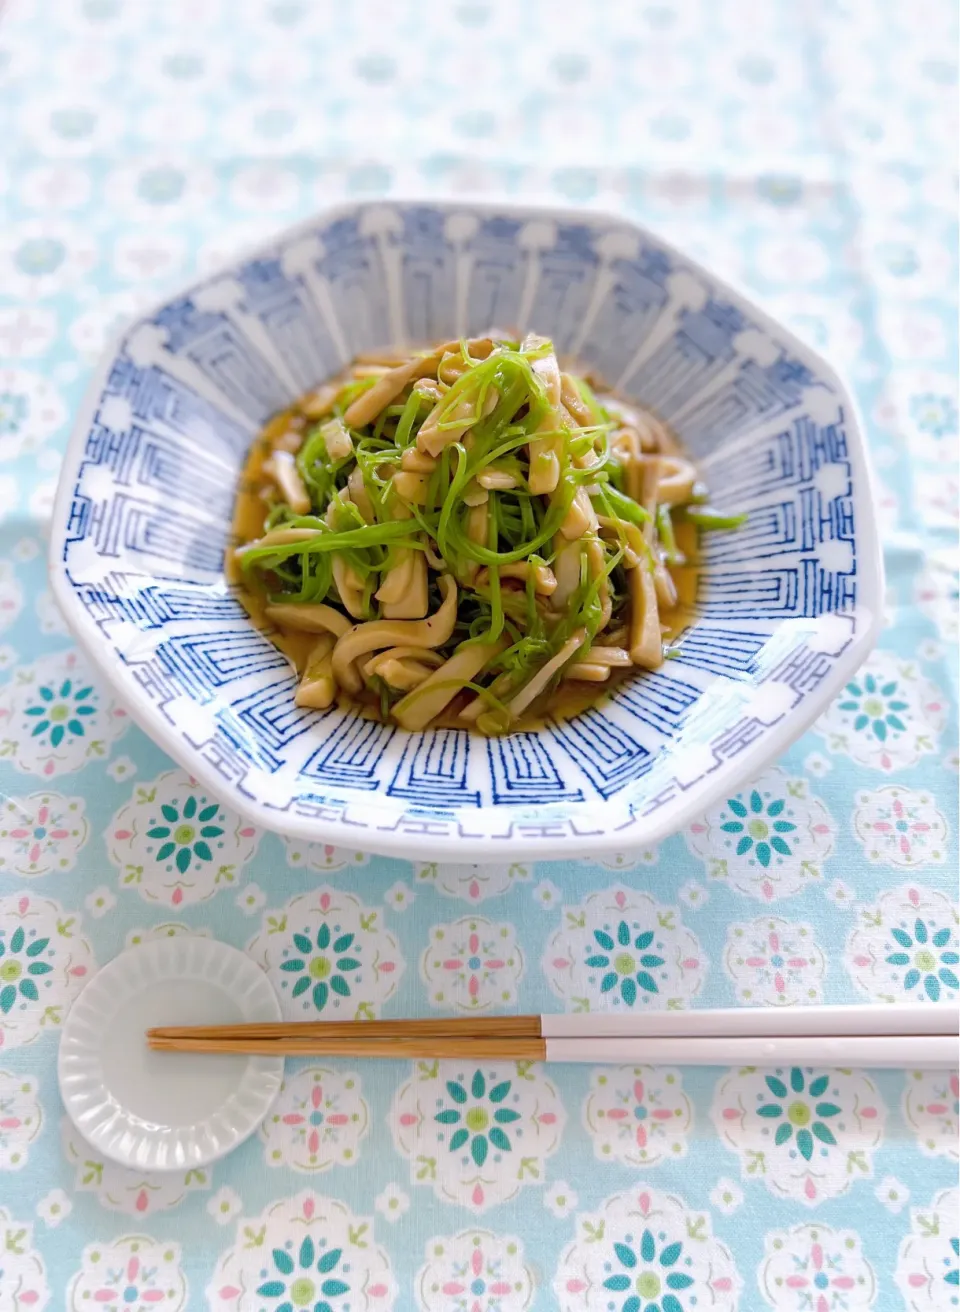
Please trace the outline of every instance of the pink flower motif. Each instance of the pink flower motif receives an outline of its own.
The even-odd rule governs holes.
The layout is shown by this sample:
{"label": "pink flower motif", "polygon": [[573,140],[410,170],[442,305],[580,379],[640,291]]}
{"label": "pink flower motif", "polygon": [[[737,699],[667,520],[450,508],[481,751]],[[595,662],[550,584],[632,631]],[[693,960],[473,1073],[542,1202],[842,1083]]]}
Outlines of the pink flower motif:
{"label": "pink flower motif", "polygon": [[108,1271],[109,1287],[105,1286],[95,1290],[93,1296],[96,1303],[120,1303],[128,1306],[157,1304],[165,1300],[164,1290],[155,1287],[155,1278],[158,1273],[157,1268],[143,1267],[136,1256],[132,1256],[128,1261],[125,1268]]}
{"label": "pink flower motif", "polygon": [[336,1105],[334,1100],[325,1100],[322,1084],[315,1084],[311,1089],[308,1099],[302,1110],[286,1114],[283,1118],[283,1123],[296,1129],[298,1141],[305,1142],[311,1157],[315,1157],[319,1151],[321,1139],[337,1139],[337,1129],[349,1124],[349,1116],[341,1112],[331,1112],[330,1107]]}
{"label": "pink flower motif", "polygon": [[442,964],[445,971],[454,972],[461,978],[467,980],[467,990],[471,998],[476,998],[480,990],[481,978],[486,979],[490,973],[503,968],[506,963],[502,957],[487,955],[493,950],[488,943],[482,943],[477,933],[471,932],[466,942],[466,955],[444,959]]}

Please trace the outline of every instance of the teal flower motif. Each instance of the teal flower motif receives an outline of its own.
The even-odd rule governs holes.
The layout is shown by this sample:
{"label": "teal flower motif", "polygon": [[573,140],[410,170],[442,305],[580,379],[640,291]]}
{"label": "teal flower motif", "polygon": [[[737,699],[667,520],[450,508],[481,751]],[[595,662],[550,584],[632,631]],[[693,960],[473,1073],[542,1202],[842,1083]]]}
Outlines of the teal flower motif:
{"label": "teal flower motif", "polygon": [[960,1286],[960,1237],[952,1237],[950,1240],[950,1246],[957,1264],[953,1266],[944,1277],[944,1282],[955,1287]]}
{"label": "teal flower motif", "polygon": [[628,1234],[623,1242],[616,1242],[613,1247],[618,1269],[610,1262],[606,1267],[612,1272],[603,1282],[603,1288],[615,1293],[628,1294],[623,1302],[616,1305],[611,1302],[608,1307],[618,1307],[618,1312],[685,1312],[697,1306],[698,1300],[694,1289],[695,1279],[678,1267],[692,1265],[692,1259],[684,1254],[684,1242],[676,1240],[665,1242],[668,1237],[664,1231],[656,1234],[649,1229],[644,1229],[637,1244]]}
{"label": "teal flower motif", "polygon": [[49,938],[40,938],[28,943],[24,928],[20,925],[11,935],[8,942],[4,942],[4,934],[0,930],[0,1013],[8,1015],[19,997],[31,1001],[37,1001],[39,997],[36,979],[52,972],[53,966],[37,959],[49,945]]}
{"label": "teal flower motif", "polygon": [[341,1267],[342,1249],[334,1248],[318,1254],[314,1241],[308,1235],[301,1243],[295,1257],[292,1252],[292,1243],[283,1248],[272,1249],[272,1268],[265,1267],[259,1272],[262,1282],[256,1290],[259,1297],[282,1300],[274,1305],[273,1312],[297,1312],[310,1308],[314,1312],[335,1312],[330,1300],[350,1293],[351,1285],[344,1277],[347,1269]]}
{"label": "teal flower motif", "polygon": [[66,256],[66,248],[61,241],[51,238],[38,237],[25,240],[17,249],[14,258],[17,268],[28,277],[45,275],[54,272],[63,262]]}
{"label": "teal flower motif", "polygon": [[509,1080],[498,1083],[488,1090],[486,1078],[478,1068],[474,1073],[468,1090],[462,1082],[448,1080],[446,1089],[455,1106],[444,1108],[433,1117],[438,1124],[457,1127],[450,1136],[448,1147],[451,1152],[459,1152],[469,1141],[471,1157],[477,1167],[482,1167],[488,1156],[491,1147],[502,1152],[510,1152],[512,1148],[511,1140],[504,1127],[520,1120],[520,1113],[502,1105],[510,1092],[513,1083]]}
{"label": "teal flower motif", "polygon": [[162,804],[161,811],[163,818],[167,823],[155,825],[147,831],[147,836],[162,843],[156,853],[156,860],[162,862],[173,857],[177,870],[182,874],[186,872],[194,859],[207,862],[214,860],[209,840],[219,837],[224,833],[223,828],[212,822],[217,818],[220,809],[218,804],[212,803],[199,809],[197,799],[191,794],[180,808],[171,803]]}
{"label": "teal flower motif", "polygon": [[814,1139],[827,1146],[835,1146],[837,1141],[827,1122],[841,1112],[840,1106],[822,1099],[829,1086],[829,1075],[821,1075],[811,1080],[808,1087],[803,1069],[795,1067],[790,1070],[790,1089],[782,1079],[774,1075],[768,1075],[765,1080],[768,1089],[777,1101],[762,1104],[758,1109],[758,1115],[766,1119],[779,1121],[773,1141],[779,1147],[795,1137],[796,1147],[803,1159],[810,1162],[814,1149]]}
{"label": "teal flower motif", "polygon": [[349,955],[350,949],[359,952],[359,945],[355,945],[355,934],[351,932],[334,937],[328,924],[324,921],[317,932],[315,943],[306,933],[293,934],[293,943],[298,955],[287,957],[280,966],[281,971],[299,976],[292,988],[291,998],[298,998],[312,988],[312,998],[317,1011],[322,1011],[330,999],[331,992],[346,999],[352,995],[348,976],[360,970],[363,962],[356,956]]}
{"label": "teal flower motif", "polygon": [[885,742],[890,729],[900,732],[906,732],[906,725],[900,717],[900,712],[907,710],[910,704],[898,694],[898,683],[895,679],[880,685],[872,674],[868,674],[859,681],[852,681],[846,685],[847,699],[839,703],[839,709],[854,714],[853,731],[860,732],[866,729],[881,742]]}
{"label": "teal flower motif", "polygon": [[72,680],[68,678],[59,685],[41,685],[37,690],[39,703],[26,708],[25,714],[35,721],[31,736],[37,738],[48,734],[51,746],[58,747],[67,734],[77,737],[85,737],[85,719],[96,712],[96,705],[90,700],[93,696],[93,688],[88,686],[75,689]]}
{"label": "teal flower motif", "polygon": [[924,991],[933,1003],[939,1001],[943,986],[955,990],[960,989],[960,980],[954,967],[960,964],[960,956],[950,928],[934,929],[918,916],[912,928],[912,933],[903,928],[892,928],[890,933],[894,943],[885,945],[894,949],[884,959],[891,966],[907,968],[902,981],[904,989],[909,992],[922,982]]}
{"label": "teal flower motif", "polygon": [[601,983],[601,993],[608,993],[616,989],[627,1006],[632,1006],[637,999],[638,990],[653,994],[659,993],[656,981],[650,971],[665,964],[665,958],[647,949],[654,945],[655,933],[652,929],[634,934],[626,920],[619,920],[614,936],[605,930],[595,930],[593,936],[601,952],[592,951],[586,959],[586,966],[605,970]]}
{"label": "teal flower motif", "polygon": [[754,855],[762,867],[769,867],[773,851],[782,856],[790,856],[792,850],[784,835],[793,832],[797,826],[780,818],[786,806],[785,799],[776,799],[765,804],[761,794],[756,789],[751,792],[749,799],[749,808],[737,798],[727,799],[727,806],[737,819],[726,822],[720,827],[724,832],[741,835],[736,845],[736,856],[743,856],[755,847]]}
{"label": "teal flower motif", "polygon": [[0,393],[0,436],[16,432],[21,428],[27,417],[28,411],[28,405],[25,397],[19,394],[6,391]]}
{"label": "teal flower motif", "polygon": [[955,434],[958,427],[958,414],[956,406],[951,398],[946,394],[923,393],[912,397],[910,404],[910,415],[920,430],[937,438]]}

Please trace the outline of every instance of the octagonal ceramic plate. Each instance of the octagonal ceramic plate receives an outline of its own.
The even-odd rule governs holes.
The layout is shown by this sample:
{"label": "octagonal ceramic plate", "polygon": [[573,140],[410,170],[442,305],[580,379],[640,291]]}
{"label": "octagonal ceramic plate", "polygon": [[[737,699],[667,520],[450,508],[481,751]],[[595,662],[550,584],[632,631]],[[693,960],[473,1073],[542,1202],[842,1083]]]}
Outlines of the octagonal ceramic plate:
{"label": "octagonal ceramic plate", "polygon": [[[828,365],[740,295],[648,232],[616,218],[511,207],[400,202],[353,205],[318,216],[172,299],[125,330],[104,359],[71,437],[54,516],[50,564],[56,596],[85,650],[147,732],[193,775],[258,824],[301,838],[426,859],[487,860],[586,855],[641,846],[662,837],[755,774],[804,730],[866,655],[880,625],[882,578],[866,453],[851,398]],[[718,505],[748,512],[740,532],[708,536],[695,618],[678,638],[678,658],[622,686],[608,702],[572,720],[492,742],[446,728],[415,736],[341,712],[300,710],[293,705],[294,672],[268,638],[254,628],[222,577],[235,483],[251,439],[271,414],[363,352],[388,341],[422,341],[481,331],[493,323],[550,334],[563,355],[590,365],[619,390],[659,411],[702,464]]]}

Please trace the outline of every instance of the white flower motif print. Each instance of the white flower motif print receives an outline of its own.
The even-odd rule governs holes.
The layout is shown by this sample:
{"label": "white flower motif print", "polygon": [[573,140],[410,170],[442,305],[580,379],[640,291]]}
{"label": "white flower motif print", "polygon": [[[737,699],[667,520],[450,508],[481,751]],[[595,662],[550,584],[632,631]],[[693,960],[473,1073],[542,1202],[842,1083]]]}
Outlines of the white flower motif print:
{"label": "white flower motif print", "polygon": [[733,1181],[726,1178],[720,1178],[710,1193],[710,1200],[712,1205],[725,1216],[731,1215],[743,1204],[744,1198],[743,1190]]}
{"label": "white flower motif print", "polygon": [[960,1157],[958,1138],[960,1131],[960,1078],[956,1071],[915,1071],[908,1074],[902,1104],[904,1119],[916,1133],[919,1151],[929,1157],[945,1157],[956,1160]]}
{"label": "white flower motif print", "polygon": [[788,921],[782,917],[770,916],[743,923],[732,923],[728,928],[723,967],[735,986],[738,1000],[753,1005],[787,1006],[821,1001],[827,965],[826,957],[814,939],[812,928],[806,924]]}
{"label": "white flower motif print", "polygon": [[[17,617],[22,607],[23,598],[21,588],[11,563],[7,560],[0,560],[0,632],[11,625]],[[2,433],[0,433],[0,444],[2,444]]]}
{"label": "white flower motif print", "polygon": [[136,764],[127,756],[120,756],[113,759],[107,767],[107,773],[114,781],[119,783],[131,778],[136,774]]}
{"label": "white flower motif print", "polygon": [[476,904],[502,895],[515,885],[528,882],[532,876],[531,866],[518,863],[462,864],[429,862],[415,864],[414,875],[415,883],[433,886],[442,895]]}
{"label": "white flower motif print", "polygon": [[266,902],[266,894],[257,884],[251,883],[239,891],[235,900],[238,909],[246,915],[252,915],[262,909]]}
{"label": "white flower motif print", "polygon": [[205,1293],[210,1312],[246,1312],[254,1307],[270,1312],[279,1312],[282,1307],[311,1308],[325,1303],[337,1312],[349,1307],[350,1312],[392,1312],[398,1291],[387,1253],[375,1243],[370,1218],[356,1216],[341,1201],[307,1191],[272,1204],[257,1217],[239,1220],[235,1243],[221,1254]]}
{"label": "white flower motif print", "polygon": [[0,807],[0,873],[17,875],[28,878],[41,876],[57,871],[68,871],[74,867],[78,853],[89,837],[89,825],[85,816],[85,803],[83,797],[66,797],[50,792],[39,792],[24,796],[8,796]]}
{"label": "white flower motif print", "polygon": [[122,1308],[125,1312],[184,1312],[188,1306],[187,1282],[181,1267],[181,1249],[178,1243],[158,1241],[146,1235],[136,1234],[94,1243],[84,1248],[80,1267],[68,1285],[66,1296],[68,1312],[85,1312],[93,1306]]}
{"label": "white flower motif print", "polygon": [[397,990],[405,963],[396,938],[383,927],[381,910],[365,906],[354,896],[323,885],[312,892],[295,897],[278,912],[266,912],[261,930],[246,949],[267,971],[280,996],[285,1014],[294,1019],[322,1016],[373,1019]]}
{"label": "white flower motif print", "polygon": [[551,880],[542,880],[532,890],[533,898],[540,907],[545,910],[550,910],[560,905],[561,901],[561,891]]}
{"label": "white flower motif print", "polygon": [[941,864],[946,860],[947,823],[931,794],[897,785],[886,785],[872,792],[866,791],[858,793],[856,799],[857,806],[853,820],[854,832],[869,862],[905,868],[917,868],[933,864]]}
{"label": "white flower motif print", "polygon": [[142,943],[185,935],[193,935],[201,937],[211,937],[211,931],[205,927],[195,927],[179,922],[166,922],[143,928],[135,928],[126,935],[124,947],[130,948],[138,946]]}
{"label": "white flower motif print", "polygon": [[779,1066],[773,1070],[737,1069],[725,1074],[716,1084],[710,1113],[721,1140],[739,1157],[742,1179],[761,1179],[770,1193],[814,1207],[825,1199],[842,1195],[858,1180],[872,1176],[872,1156],[882,1141],[887,1110],[873,1081],[865,1073]]}
{"label": "white flower motif print", "polygon": [[206,1209],[217,1225],[224,1226],[230,1223],[241,1213],[243,1205],[240,1196],[233,1190],[227,1187],[221,1187],[208,1201]]}
{"label": "white flower motif print", "polygon": [[75,1193],[93,1193],[100,1205],[109,1210],[139,1217],[176,1208],[191,1192],[209,1190],[211,1182],[209,1167],[184,1171],[142,1172],[119,1165],[102,1156],[79,1135],[67,1117],[61,1121],[61,1142],[64,1158],[74,1169],[73,1188]]}
{"label": "white flower motif print", "polygon": [[0,1171],[16,1171],[22,1169],[27,1163],[30,1145],[37,1137],[41,1130],[43,1118],[41,1105],[37,1095],[38,1089],[36,1080],[26,1075],[0,1070]]}
{"label": "white flower motif print", "polygon": [[498,1235],[476,1227],[451,1236],[437,1236],[427,1242],[425,1264],[416,1275],[414,1283],[417,1305],[424,1312],[522,1312],[531,1306],[535,1292],[535,1278],[525,1262],[522,1242],[515,1237]]}
{"label": "white flower motif print", "polygon": [[765,1301],[778,1312],[864,1312],[873,1306],[877,1293],[876,1274],[862,1253],[860,1237],[851,1230],[836,1230],[824,1225],[806,1223],[787,1230],[768,1232],[764,1238],[764,1259],[758,1271],[758,1282]]}
{"label": "white flower motif print", "polygon": [[559,1220],[565,1219],[575,1211],[578,1201],[578,1196],[566,1181],[558,1180],[546,1190],[543,1197],[544,1206],[549,1213]]}
{"label": "white flower motif print", "polygon": [[592,868],[598,866],[613,870],[630,870],[642,865],[655,865],[658,860],[658,852],[656,848],[646,848],[619,852],[609,853],[593,858],[582,860],[580,864]]}
{"label": "white flower motif print", "polygon": [[925,755],[935,753],[946,719],[947,698],[931,681],[922,676],[916,663],[881,650],[872,655],[814,727],[835,754],[848,756],[858,764],[888,772],[914,765]]}
{"label": "white flower motif print", "polygon": [[690,826],[685,837],[690,851],[706,863],[708,878],[726,882],[732,890],[768,903],[796,894],[823,877],[823,863],[833,850],[835,826],[824,804],[811,793],[807,779],[789,777],[776,766],[760,777],[751,788],[727,799]]}
{"label": "white flower motif print", "polygon": [[654,1165],[664,1160],[677,1160],[687,1153],[687,1138],[693,1119],[692,1103],[684,1092],[679,1071],[665,1067],[611,1067],[595,1069],[591,1076],[590,1091],[583,1106],[583,1122],[591,1138],[596,1158],[634,1167]]}
{"label": "white flower motif print", "polygon": [[876,903],[860,911],[857,924],[846,941],[845,966],[858,989],[871,1000],[889,1002],[909,1001],[934,1003],[955,999],[960,991],[960,934],[957,909],[946,895],[936,890],[907,884],[881,894]]}
{"label": "white flower motif print", "polygon": [[415,895],[412,889],[408,884],[401,880],[396,882],[387,889],[384,895],[384,902],[396,912],[402,912],[408,909],[415,899]]}
{"label": "white flower motif print", "polygon": [[912,471],[913,485],[913,504],[921,509],[925,529],[943,529],[950,533],[955,541],[960,515],[960,483],[955,472],[939,468],[914,467]]}
{"label": "white flower motif print", "polygon": [[78,314],[70,323],[67,331],[69,340],[80,359],[88,365],[95,363],[106,348],[110,339],[117,334],[123,324],[128,323],[145,307],[149,300],[149,289],[127,287],[121,291],[108,294],[98,294],[91,300],[81,300]]}
{"label": "white flower motif print", "polygon": [[838,907],[852,905],[855,899],[854,889],[841,880],[834,880],[824,891],[826,896]]}
{"label": "white flower motif print", "polygon": [[523,954],[516,942],[516,932],[513,923],[495,923],[483,917],[473,916],[434,926],[430,932],[430,941],[421,958],[420,974],[428,989],[431,1004],[437,1007],[476,1012],[509,1007],[516,1002],[518,987],[524,968]]}
{"label": "white flower motif print", "polygon": [[958,1233],[958,1215],[960,1211],[960,1190],[952,1188],[938,1193],[927,1207],[910,1209],[910,1230],[899,1246],[894,1278],[908,1312],[942,1312],[946,1309],[960,1305],[960,1237]]}
{"label": "white flower motif print", "polygon": [[0,691],[0,757],[7,757],[20,773],[47,776],[75,771],[89,761],[105,757],[108,746],[125,732],[129,722],[125,710],[94,682],[85,660],[74,650],[43,658],[17,669],[9,683]]}
{"label": "white flower motif print", "polygon": [[57,315],[53,310],[44,307],[25,305],[12,305],[0,309],[0,354],[12,358],[29,358],[43,355],[57,336]]}
{"label": "white flower motif print", "polygon": [[945,641],[955,643],[960,629],[960,581],[955,550],[948,553],[932,552],[926,556],[924,566],[915,579],[914,596],[920,611],[936,625],[940,637]]}
{"label": "white flower motif print", "polygon": [[115,238],[112,245],[112,256],[115,272],[121,280],[137,284],[156,282],[172,276],[184,268],[187,260],[187,251],[182,237],[177,233],[155,227],[136,227],[122,231]]}
{"label": "white flower motif print", "polygon": [[106,831],[107,854],[120,873],[120,886],[136,889],[144,900],[173,908],[207,900],[223,888],[235,885],[244,867],[258,848],[261,832],[210,795],[187,773],[173,769],[135,788],[131,799],[115,814]]}
{"label": "white flower motif print", "polygon": [[300,1172],[322,1172],[335,1165],[353,1165],[358,1160],[360,1141],[366,1136],[369,1126],[369,1109],[361,1094],[361,1080],[355,1072],[345,1073],[327,1068],[312,1066],[295,1072],[286,1078],[277,1102],[261,1127],[260,1134],[265,1146],[265,1161],[272,1166],[284,1166]]}
{"label": "white flower motif print", "polygon": [[392,1224],[399,1220],[409,1209],[411,1200],[408,1194],[395,1182],[387,1185],[375,1200],[375,1208],[386,1220]]}
{"label": "white flower motif print", "polygon": [[641,1184],[606,1199],[596,1212],[577,1215],[575,1238],[562,1253],[552,1287],[560,1312],[649,1312],[665,1308],[672,1312],[705,1312],[736,1312],[742,1282],[729,1249],[713,1235],[710,1214],[689,1209],[684,1199]]}
{"label": "white flower motif print", "polygon": [[[37,300],[57,294],[86,275],[98,259],[97,243],[77,224],[45,218],[5,224],[0,236],[0,282],[6,294],[16,296],[26,303],[35,304]],[[0,394],[4,390],[0,370]]]}
{"label": "white flower motif print", "polygon": [[95,965],[92,949],[82,934],[80,917],[67,912],[55,901],[24,894],[14,894],[0,898],[0,1046],[15,1047],[31,1043],[44,1031],[54,1029],[62,1024],[69,1006],[93,973]]}
{"label": "white flower motif print", "polygon": [[305,843],[300,840],[284,838],[287,863],[292,867],[319,872],[330,873],[353,866],[361,866],[368,863],[370,857],[360,852],[327,844]]}
{"label": "white flower motif print", "polygon": [[48,1228],[55,1228],[71,1213],[73,1205],[67,1194],[61,1189],[54,1189],[39,1200],[36,1210],[37,1216],[44,1221]]}
{"label": "white flower motif print", "polygon": [[40,632],[45,635],[52,636],[66,635],[70,632],[61,613],[50,592],[42,592],[36,597],[35,608]]}
{"label": "white flower motif print", "polygon": [[561,927],[549,940],[541,963],[551,989],[575,1010],[620,1009],[650,1006],[661,1008],[686,1005],[701,989],[708,962],[695,936],[683,925],[676,908],[659,905],[649,895],[616,885],[588,896],[581,905],[563,908]]}
{"label": "white flower motif print", "polygon": [[31,1224],[19,1220],[4,1208],[0,1206],[0,1250],[3,1254],[3,1262],[0,1271],[0,1294],[3,1298],[4,1312],[42,1312],[50,1303],[51,1293],[42,1256],[33,1246],[33,1228]]}
{"label": "white flower motif print", "polygon": [[892,1176],[886,1176],[879,1183],[874,1191],[874,1195],[884,1208],[893,1215],[899,1214],[906,1205],[910,1197],[910,1191],[908,1187]]}
{"label": "white flower motif print", "polygon": [[697,881],[687,881],[678,891],[678,896],[683,903],[692,909],[696,909],[706,904],[710,897],[708,889]]}
{"label": "white flower motif print", "polygon": [[397,1151],[410,1163],[411,1184],[429,1184],[438,1198],[481,1213],[497,1203],[512,1199],[524,1186],[543,1184],[546,1161],[558,1149],[566,1114],[557,1088],[531,1063],[499,1064],[420,1061],[394,1098],[388,1121]]}

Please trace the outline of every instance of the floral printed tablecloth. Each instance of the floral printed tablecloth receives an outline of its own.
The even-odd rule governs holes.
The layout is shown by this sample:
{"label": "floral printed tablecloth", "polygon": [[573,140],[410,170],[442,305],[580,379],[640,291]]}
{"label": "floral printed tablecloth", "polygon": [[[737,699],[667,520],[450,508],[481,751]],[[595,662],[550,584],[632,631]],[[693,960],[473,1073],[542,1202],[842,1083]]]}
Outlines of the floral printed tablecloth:
{"label": "floral printed tablecloth", "polygon": [[[357,1312],[393,1308],[650,1312],[957,1307],[957,1077],[933,1073],[290,1062],[281,1101],[255,1138],[209,1171],[145,1177],[98,1159],[64,1120],[54,1077],[58,1032],[72,1001],[97,969],[127,945],[165,934],[211,934],[244,948],[270,973],[290,1016],[663,1007],[955,998],[957,994],[957,449],[955,260],[955,8],[945,0],[768,0],[569,3],[229,0],[8,0],[0,24],[0,1246],[0,1308]],[[659,847],[601,862],[461,868],[378,859],[258,833],[171,765],[87,674],[45,583],[45,533],[65,435],[94,360],[114,323],[243,244],[347,194],[483,192],[595,205],[637,216],[739,282],[837,362],[857,390],[875,458],[888,573],[887,625],[878,650],[811,731],[759,779]]]}

